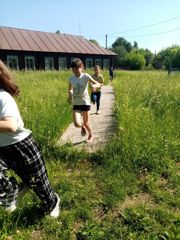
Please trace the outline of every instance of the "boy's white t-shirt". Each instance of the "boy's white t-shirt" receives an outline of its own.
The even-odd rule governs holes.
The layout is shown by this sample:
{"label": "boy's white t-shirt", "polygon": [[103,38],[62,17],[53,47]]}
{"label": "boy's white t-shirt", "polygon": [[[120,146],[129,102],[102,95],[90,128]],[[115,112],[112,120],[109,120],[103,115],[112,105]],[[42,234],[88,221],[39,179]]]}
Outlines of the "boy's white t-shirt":
{"label": "boy's white t-shirt", "polygon": [[74,74],[71,78],[70,76],[69,82],[72,86],[73,90],[73,105],[90,105],[90,98],[88,92],[88,84],[90,79],[94,80],[93,79],[89,74],[85,73],[80,73],[82,74],[78,77],[77,78]]}
{"label": "boy's white t-shirt", "polygon": [[31,131],[27,129],[24,128],[24,124],[21,117],[16,103],[14,99],[9,93],[2,89],[0,89],[0,119],[6,117],[13,117],[17,119],[18,127],[17,131],[15,132],[0,132],[0,147],[5,146],[7,146],[21,141],[30,135]]}

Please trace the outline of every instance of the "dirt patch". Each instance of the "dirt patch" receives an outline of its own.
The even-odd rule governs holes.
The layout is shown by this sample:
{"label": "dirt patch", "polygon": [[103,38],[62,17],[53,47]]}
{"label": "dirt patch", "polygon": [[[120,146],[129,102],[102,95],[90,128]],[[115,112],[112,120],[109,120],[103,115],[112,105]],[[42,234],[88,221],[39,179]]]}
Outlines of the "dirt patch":
{"label": "dirt patch", "polygon": [[135,207],[139,205],[147,205],[153,207],[151,206],[155,206],[154,205],[152,198],[149,194],[145,193],[142,193],[136,196],[128,197],[124,198],[126,199],[121,203],[119,205],[119,209],[123,211],[125,209],[131,207]]}
{"label": "dirt patch", "polygon": [[32,231],[31,240],[43,240],[43,238],[42,234],[40,230],[34,230]]}
{"label": "dirt patch", "polygon": [[130,197],[126,197],[124,201],[118,204],[118,206],[108,212],[103,209],[103,207],[99,206],[93,210],[94,216],[95,219],[101,222],[104,218],[114,219],[118,217],[124,217],[124,215],[123,213],[126,208],[128,208],[140,206],[144,205],[150,208],[154,208],[155,207],[155,203],[154,203],[152,198],[149,194],[145,193],[138,194],[140,195]]}
{"label": "dirt patch", "polygon": [[93,210],[94,218],[99,221],[103,220],[106,215],[106,213],[103,208],[102,206],[98,206]]}

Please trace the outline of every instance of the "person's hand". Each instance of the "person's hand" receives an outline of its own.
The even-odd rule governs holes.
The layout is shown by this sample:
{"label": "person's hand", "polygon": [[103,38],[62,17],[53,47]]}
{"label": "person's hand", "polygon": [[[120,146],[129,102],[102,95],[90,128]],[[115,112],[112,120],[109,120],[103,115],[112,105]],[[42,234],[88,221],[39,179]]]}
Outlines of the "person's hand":
{"label": "person's hand", "polygon": [[91,87],[91,91],[94,92],[95,92],[97,87],[93,85],[97,85],[95,84],[94,83]]}
{"label": "person's hand", "polygon": [[91,91],[94,92],[96,91],[96,87],[94,86],[92,86]]}
{"label": "person's hand", "polygon": [[73,97],[73,91],[71,89],[69,92],[68,102],[71,103],[72,103]]}
{"label": "person's hand", "polygon": [[99,88],[104,85],[101,83],[97,83],[98,86],[97,87]]}

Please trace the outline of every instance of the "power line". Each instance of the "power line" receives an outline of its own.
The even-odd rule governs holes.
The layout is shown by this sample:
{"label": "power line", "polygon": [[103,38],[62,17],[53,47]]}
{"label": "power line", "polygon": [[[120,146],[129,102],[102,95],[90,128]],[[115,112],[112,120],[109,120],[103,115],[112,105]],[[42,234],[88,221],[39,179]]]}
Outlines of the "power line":
{"label": "power line", "polygon": [[156,26],[162,24],[175,20],[180,19],[180,16],[176,16],[178,17],[175,17],[162,21],[147,25],[145,25],[143,26],[130,29],[119,32],[114,33],[98,34],[90,35],[86,37],[99,37],[97,36],[101,37],[106,35],[107,34],[109,36],[111,36],[124,33],[136,31],[143,29],[144,29]]}
{"label": "power line", "polygon": [[[129,36],[128,35],[126,36],[125,34],[125,37],[132,38],[138,38],[152,36],[159,35],[172,32],[179,31],[180,29],[180,28],[174,28],[176,29],[172,29],[165,31],[155,33],[142,35],[133,36]],[[111,36],[111,37],[115,38],[113,37],[119,37],[117,36]]]}
{"label": "power line", "polygon": [[[122,37],[129,38],[135,38],[133,39],[138,38],[140,38],[152,36],[164,34],[172,32],[179,31],[180,29],[180,28],[174,28],[176,29],[172,29],[165,31],[155,33],[142,35],[132,36],[130,36],[126,35]],[[110,38],[117,38],[120,36],[110,36]],[[107,43],[107,39],[108,35],[106,35],[106,41]],[[106,42],[106,46],[107,48],[107,44]]]}
{"label": "power line", "polygon": [[165,23],[172,21],[176,19],[179,19],[180,17],[172,17],[174,18],[170,18],[170,19],[155,23],[147,25],[140,27],[135,28],[123,31],[118,33],[113,33],[107,35],[116,35],[117,34],[130,32],[139,30],[152,27]]}

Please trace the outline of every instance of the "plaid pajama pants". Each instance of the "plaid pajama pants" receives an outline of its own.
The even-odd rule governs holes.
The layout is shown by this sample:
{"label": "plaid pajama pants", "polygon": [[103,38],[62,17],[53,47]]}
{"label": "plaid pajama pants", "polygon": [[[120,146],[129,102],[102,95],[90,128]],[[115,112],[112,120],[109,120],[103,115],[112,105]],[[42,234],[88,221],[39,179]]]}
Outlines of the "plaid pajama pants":
{"label": "plaid pajama pants", "polygon": [[51,211],[55,206],[57,201],[57,197],[52,189],[48,179],[46,170],[45,165],[38,147],[30,134],[28,137],[21,141],[12,145],[4,147],[0,147],[0,205],[6,206],[10,206],[11,204],[15,203],[18,196],[18,186],[15,178],[6,176],[6,170],[11,169],[17,174],[26,185],[32,189],[43,202],[45,206],[46,211]]}

